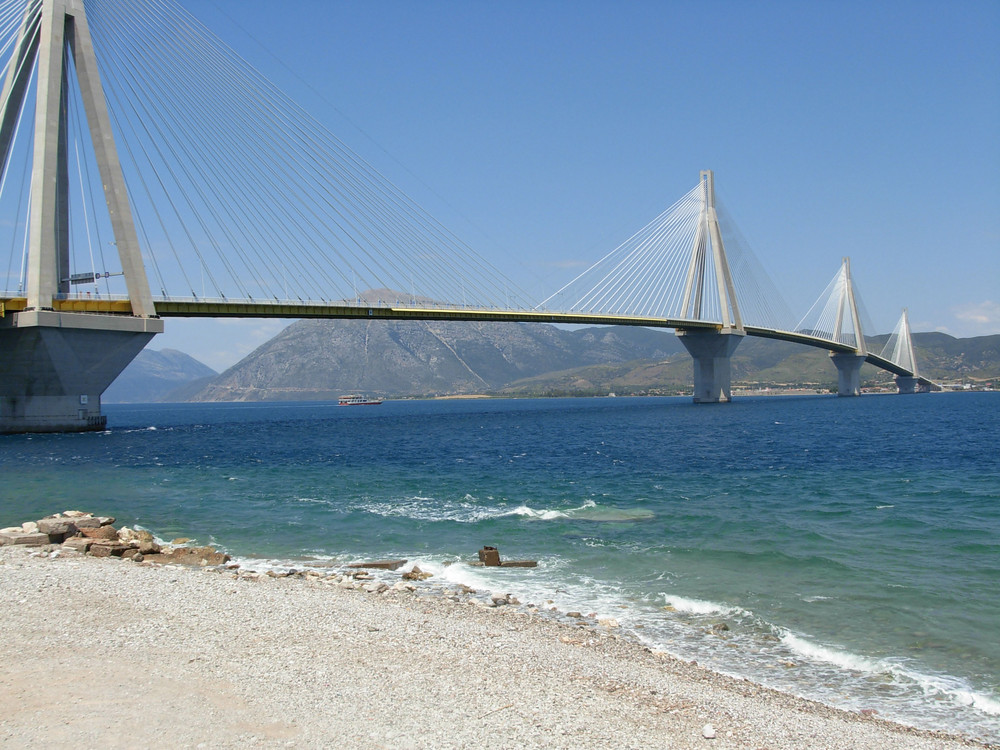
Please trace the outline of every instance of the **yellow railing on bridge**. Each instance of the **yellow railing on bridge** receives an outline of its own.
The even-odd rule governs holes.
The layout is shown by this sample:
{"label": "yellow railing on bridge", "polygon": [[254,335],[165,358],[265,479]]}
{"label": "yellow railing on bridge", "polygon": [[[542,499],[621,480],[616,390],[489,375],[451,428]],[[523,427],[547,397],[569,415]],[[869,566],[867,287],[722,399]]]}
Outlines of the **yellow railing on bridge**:
{"label": "yellow railing on bridge", "polygon": [[[130,301],[126,298],[100,298],[72,297],[70,298],[53,300],[52,310],[59,312],[69,312],[123,315],[132,315],[132,309]],[[20,312],[27,309],[27,299],[23,297],[0,297],[0,317],[4,317],[6,313]]]}
{"label": "yellow railing on bridge", "polygon": [[[157,316],[164,317],[318,318],[530,322],[597,325],[618,325],[709,330],[720,330],[721,323],[691,320],[591,313],[552,312],[537,310],[493,309],[448,305],[435,306],[415,303],[350,301],[327,302],[313,301],[268,301],[180,298],[162,298],[154,300]],[[128,315],[133,311],[127,297],[86,297],[73,295],[53,300],[53,311],[97,314]],[[7,311],[14,312],[25,310],[28,302],[25,297],[0,297],[0,304],[4,304]]]}

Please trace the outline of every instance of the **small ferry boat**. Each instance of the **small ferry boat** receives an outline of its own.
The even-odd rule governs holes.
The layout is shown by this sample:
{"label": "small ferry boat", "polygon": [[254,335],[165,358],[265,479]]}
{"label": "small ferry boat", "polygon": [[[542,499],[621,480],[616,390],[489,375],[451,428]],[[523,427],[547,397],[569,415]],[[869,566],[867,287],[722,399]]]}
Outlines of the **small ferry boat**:
{"label": "small ferry boat", "polygon": [[378,405],[382,404],[382,400],[369,398],[359,395],[344,395],[339,397],[338,404],[340,406],[367,405]]}

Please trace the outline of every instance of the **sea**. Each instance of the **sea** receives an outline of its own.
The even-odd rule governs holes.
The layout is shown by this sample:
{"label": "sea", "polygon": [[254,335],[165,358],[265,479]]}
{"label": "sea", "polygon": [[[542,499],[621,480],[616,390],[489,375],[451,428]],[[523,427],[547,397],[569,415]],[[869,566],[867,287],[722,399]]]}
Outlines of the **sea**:
{"label": "sea", "polygon": [[[724,673],[848,710],[870,712],[906,724],[1000,742],[1000,392],[909,395],[746,397],[729,404],[695,405],[686,398],[405,400],[349,408],[327,403],[108,405],[105,433],[0,436],[0,527],[73,508],[117,517],[119,525],[146,527],[162,540],[184,537],[228,551],[244,568],[325,568],[353,561],[402,558],[435,575],[424,583],[429,593],[465,583],[481,595],[508,593],[547,616],[565,620],[569,611],[618,621],[621,635]],[[538,560],[536,568],[485,568],[468,565],[483,545],[496,546],[504,560]]]}

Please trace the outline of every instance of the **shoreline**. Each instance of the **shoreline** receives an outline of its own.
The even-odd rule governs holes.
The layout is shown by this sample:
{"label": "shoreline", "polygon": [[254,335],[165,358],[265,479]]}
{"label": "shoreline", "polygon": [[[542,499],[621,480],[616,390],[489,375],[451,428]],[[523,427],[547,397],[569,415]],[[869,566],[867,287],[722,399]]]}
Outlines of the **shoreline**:
{"label": "shoreline", "polygon": [[[718,673],[649,648],[591,620],[569,625],[516,606],[486,606],[416,586],[390,585],[338,570],[327,575],[269,576],[219,567],[195,567],[92,557],[58,547],[56,558],[38,548],[0,546],[0,626],[4,633],[0,654],[10,668],[0,675],[0,691],[14,699],[0,708],[0,739],[15,746],[78,743],[118,748],[135,744],[135,732],[156,730],[158,739],[177,746],[246,747],[596,747],[841,748],[886,747],[926,748],[997,747],[971,739],[907,727],[874,716],[847,712]],[[716,738],[704,737],[710,723]]]}

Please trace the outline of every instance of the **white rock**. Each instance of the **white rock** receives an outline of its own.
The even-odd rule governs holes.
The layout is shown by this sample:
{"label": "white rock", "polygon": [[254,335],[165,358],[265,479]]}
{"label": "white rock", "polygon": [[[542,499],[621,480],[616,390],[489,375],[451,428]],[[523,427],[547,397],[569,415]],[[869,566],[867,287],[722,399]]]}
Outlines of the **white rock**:
{"label": "white rock", "polygon": [[715,730],[712,724],[707,724],[703,727],[702,734],[705,739],[715,739],[717,735]]}
{"label": "white rock", "polygon": [[619,628],[620,624],[617,619],[613,618],[606,618],[604,619],[599,619],[598,624],[604,627],[609,628]]}
{"label": "white rock", "polygon": [[37,523],[32,521],[22,523],[21,530],[25,533],[38,533],[39,531]]}
{"label": "white rock", "polygon": [[123,544],[128,544],[139,540],[139,534],[131,528],[125,526],[118,530],[119,539]]}

